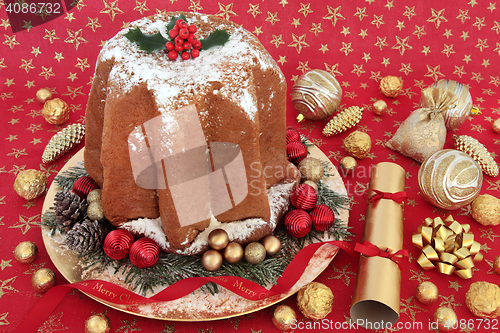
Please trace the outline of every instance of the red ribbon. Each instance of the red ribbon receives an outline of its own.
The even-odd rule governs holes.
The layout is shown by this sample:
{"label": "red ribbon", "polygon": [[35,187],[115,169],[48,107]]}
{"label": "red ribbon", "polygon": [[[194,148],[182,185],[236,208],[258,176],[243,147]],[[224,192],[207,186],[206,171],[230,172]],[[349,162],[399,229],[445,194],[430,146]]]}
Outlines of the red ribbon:
{"label": "red ribbon", "polygon": [[376,193],[376,194],[371,197],[368,202],[368,204],[369,204],[374,201],[382,199],[387,199],[392,200],[399,204],[403,203],[407,198],[407,194],[406,191],[403,191],[394,193],[384,192],[377,190],[373,189],[369,189],[369,191],[372,191]]}
{"label": "red ribbon", "polygon": [[398,265],[400,270],[402,269],[402,265],[408,260],[408,251],[403,249],[393,253],[381,250],[376,246],[370,242],[364,241],[362,244],[358,243],[355,246],[353,250],[368,257],[372,257],[376,256],[390,259]]}

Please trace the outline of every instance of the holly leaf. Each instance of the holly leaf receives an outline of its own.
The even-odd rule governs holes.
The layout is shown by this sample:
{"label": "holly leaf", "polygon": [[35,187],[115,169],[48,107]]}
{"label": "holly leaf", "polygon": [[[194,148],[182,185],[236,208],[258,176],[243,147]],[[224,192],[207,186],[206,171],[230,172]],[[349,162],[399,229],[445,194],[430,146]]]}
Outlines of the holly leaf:
{"label": "holly leaf", "polygon": [[221,46],[225,44],[229,39],[231,34],[227,33],[226,29],[221,30],[217,30],[210,34],[207,38],[203,39],[200,40],[202,46],[201,48],[206,50],[212,47],[217,46]]}
{"label": "holly leaf", "polygon": [[167,28],[167,32],[171,30],[175,26],[178,19],[181,19],[187,22],[187,18],[185,17],[183,13],[182,13],[178,16],[173,16],[170,22],[168,23]]}
{"label": "holly leaf", "polygon": [[169,40],[163,37],[160,32],[153,35],[144,35],[138,27],[134,29],[131,29],[126,33],[124,35],[129,41],[137,43],[139,45],[139,49],[147,52],[152,54],[153,51],[166,49],[165,45]]}

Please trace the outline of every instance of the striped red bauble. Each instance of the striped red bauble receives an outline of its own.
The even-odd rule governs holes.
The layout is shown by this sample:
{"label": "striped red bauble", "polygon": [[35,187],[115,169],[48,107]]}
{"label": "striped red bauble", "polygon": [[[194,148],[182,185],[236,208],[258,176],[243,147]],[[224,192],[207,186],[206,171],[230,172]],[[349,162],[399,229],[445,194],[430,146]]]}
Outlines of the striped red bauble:
{"label": "striped red bauble", "polygon": [[139,239],[132,244],[130,251],[129,257],[132,264],[140,268],[146,268],[151,267],[155,265],[159,258],[160,249],[157,243],[153,240],[149,238],[145,237]]}
{"label": "striped red bauble", "polygon": [[305,158],[307,157],[308,153],[307,148],[302,142],[292,141],[286,145],[287,157],[289,161],[297,165],[298,164]]}
{"label": "striped red bauble", "polygon": [[291,236],[299,238],[304,236],[308,234],[311,229],[312,225],[311,216],[305,211],[300,209],[296,209],[289,212],[285,215],[284,222],[285,227],[287,231]]}
{"label": "striped red bauble", "polygon": [[307,184],[300,184],[293,189],[290,198],[292,205],[297,208],[307,211],[313,209],[316,205],[318,196],[316,190],[311,186]]}
{"label": "striped red bauble", "polygon": [[112,259],[118,260],[126,258],[129,254],[131,246],[134,242],[134,238],[129,231],[122,229],[117,229],[108,233],[105,238],[103,245],[103,249],[106,254]]}
{"label": "striped red bauble", "polygon": [[76,180],[72,188],[72,191],[81,198],[85,199],[90,192],[95,189],[99,189],[99,187],[97,183],[89,176],[84,176]]}
{"label": "striped red bauble", "polygon": [[335,216],[333,211],[328,205],[321,204],[314,207],[310,213],[312,221],[312,228],[319,231],[325,231],[329,229],[333,224],[335,220]]}
{"label": "striped red bauble", "polygon": [[292,128],[287,128],[286,133],[286,142],[287,144],[291,142],[301,142],[301,138],[299,132],[296,130]]}

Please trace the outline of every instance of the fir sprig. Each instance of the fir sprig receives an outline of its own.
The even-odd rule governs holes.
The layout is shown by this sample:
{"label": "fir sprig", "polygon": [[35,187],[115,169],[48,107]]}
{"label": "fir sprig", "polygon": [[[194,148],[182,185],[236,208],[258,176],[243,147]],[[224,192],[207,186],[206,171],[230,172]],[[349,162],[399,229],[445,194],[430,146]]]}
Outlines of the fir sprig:
{"label": "fir sprig", "polygon": [[67,171],[62,172],[56,176],[54,180],[56,183],[62,190],[71,191],[73,186],[77,179],[82,178],[80,177],[88,176],[88,174],[83,166],[84,165],[71,166]]}

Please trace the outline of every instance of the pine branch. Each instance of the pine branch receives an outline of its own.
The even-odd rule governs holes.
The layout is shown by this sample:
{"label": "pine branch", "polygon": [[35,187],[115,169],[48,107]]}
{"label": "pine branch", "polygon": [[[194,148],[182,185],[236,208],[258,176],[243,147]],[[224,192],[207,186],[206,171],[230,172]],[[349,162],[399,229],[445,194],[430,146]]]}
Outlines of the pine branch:
{"label": "pine branch", "polygon": [[318,197],[317,204],[324,204],[330,207],[334,211],[336,215],[339,215],[339,211],[343,209],[350,210],[350,206],[351,200],[345,195],[336,192],[332,190],[324,183],[321,181],[317,183],[318,187]]}
{"label": "pine branch", "polygon": [[49,230],[50,232],[50,236],[54,235],[56,231],[64,232],[64,230],[59,228],[59,226],[56,221],[55,215],[55,211],[53,207],[50,208],[50,209],[45,212],[42,216],[41,223],[42,227]]}
{"label": "pine branch", "polygon": [[58,186],[62,189],[67,191],[71,191],[73,186],[77,179],[82,178],[80,177],[89,176],[85,169],[82,165],[78,165],[69,168],[69,170],[63,172],[57,175],[54,180]]}

